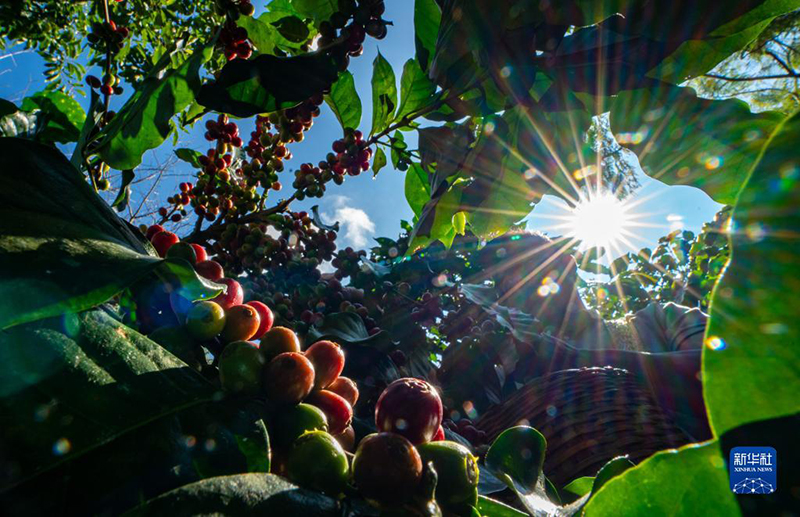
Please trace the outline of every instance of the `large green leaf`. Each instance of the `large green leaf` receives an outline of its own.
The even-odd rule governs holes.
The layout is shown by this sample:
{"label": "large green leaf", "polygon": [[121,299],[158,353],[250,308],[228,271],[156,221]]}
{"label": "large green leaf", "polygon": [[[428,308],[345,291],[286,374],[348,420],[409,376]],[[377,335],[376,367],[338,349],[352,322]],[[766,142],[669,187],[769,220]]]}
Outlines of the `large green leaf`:
{"label": "large green leaf", "polygon": [[361,101],[356,90],[353,75],[348,70],[340,73],[336,82],[332,85],[330,94],[325,96],[325,100],[341,124],[342,128],[348,128],[357,129],[361,121],[362,111]]}
{"label": "large green leaf", "polygon": [[384,130],[390,123],[397,104],[397,86],[394,72],[388,61],[379,53],[373,63],[373,73],[371,82],[372,86],[372,100],[373,110],[372,114],[373,120],[370,134],[373,135]]}
{"label": "large green leaf", "polygon": [[703,444],[691,444],[680,449],[660,452],[610,481],[591,497],[585,509],[585,516],[612,515],[732,516],[739,515],[739,510],[733,495],[728,486],[728,476],[718,442],[714,441]]}
{"label": "large green leaf", "polygon": [[170,515],[174,517],[200,515],[258,516],[263,515],[301,515],[310,517],[369,516],[377,516],[379,512],[362,501],[352,500],[341,502],[320,493],[300,488],[275,475],[269,474],[242,474],[233,476],[218,477],[201,481],[174,490],[144,504],[128,514],[134,516]]}
{"label": "large green leaf", "polygon": [[631,143],[624,144],[638,155],[642,167],[649,176],[669,184],[691,185],[702,189],[717,202],[727,204],[733,203],[766,140],[783,116],[775,112],[752,113],[745,102],[738,100],[710,100],[698,98],[692,89],[662,85],[656,88],[622,92],[609,102],[611,128],[615,133],[632,135]]}
{"label": "large green leaf", "polygon": [[0,281],[0,328],[45,317],[84,310],[107,300],[148,273],[155,272],[163,276],[177,277],[187,290],[187,295],[194,299],[215,294],[219,287],[199,278],[187,262],[160,260],[150,245],[138,231],[114,214],[113,210],[94,192],[75,168],[55,149],[26,140],[3,138],[0,142],[0,265],[6,273]]}
{"label": "large green leaf", "polygon": [[394,117],[394,121],[399,121],[405,116],[413,113],[429,104],[434,100],[433,95],[435,91],[435,86],[428,78],[422,70],[418,62],[413,59],[409,59],[404,66],[401,81],[400,102]]}
{"label": "large green leaf", "polygon": [[22,100],[20,110],[31,111],[39,108],[45,116],[45,126],[38,136],[39,141],[65,143],[77,141],[82,126],[86,118],[86,114],[78,102],[72,97],[62,92],[55,90],[44,90]]}
{"label": "large green leaf", "polygon": [[414,22],[415,36],[416,58],[422,70],[427,73],[435,50],[437,35],[441,18],[441,11],[435,0],[415,0],[414,5]]}
{"label": "large green leaf", "polygon": [[794,116],[776,128],[765,145],[759,160],[749,171],[733,212],[730,233],[732,256],[723,277],[715,289],[711,306],[711,318],[706,334],[707,347],[703,350],[703,375],[704,395],[713,431],[718,436],[744,423],[792,414],[800,412],[800,367],[800,350],[796,345],[800,339],[800,325],[795,308],[800,304],[800,277],[797,273],[797,258],[800,254],[800,241],[796,238],[800,224],[800,187],[800,153],[796,144],[800,133],[800,117]]}
{"label": "large green leaf", "polygon": [[329,19],[331,15],[339,10],[337,0],[291,0],[291,3],[298,13],[308,18],[312,18],[318,23]]}
{"label": "large green leaf", "polygon": [[[102,309],[15,327],[0,334],[1,373],[0,378],[0,421],[3,431],[0,443],[6,463],[15,467],[1,478],[0,503],[7,511],[37,514],[55,511],[71,514],[87,514],[102,511],[117,513],[159,493],[208,474],[215,475],[268,468],[268,446],[266,429],[258,416],[239,409],[235,400],[219,404],[219,390],[161,346],[123,325]],[[40,498],[42,490],[69,495],[63,498]]]}
{"label": "large green leaf", "polygon": [[[190,105],[200,90],[201,83],[200,74],[201,67],[213,56],[213,43],[199,48],[182,64],[176,68],[157,67],[161,73],[152,73],[119,111],[112,121],[101,133],[98,139],[98,153],[111,167],[119,169],[133,169],[141,163],[143,154],[148,150],[156,148],[163,143],[173,130],[172,118]],[[161,62],[168,65],[169,58]]]}
{"label": "large green leaf", "polygon": [[417,217],[421,214],[423,207],[431,196],[430,187],[427,174],[420,165],[413,163],[406,173],[405,184],[405,197]]}
{"label": "large green leaf", "polygon": [[337,77],[336,63],[330,52],[319,51],[290,57],[281,57],[263,54],[249,60],[234,60],[225,65],[215,81],[203,85],[197,98],[199,103],[209,109],[241,117],[246,117],[292,107],[330,87]]}

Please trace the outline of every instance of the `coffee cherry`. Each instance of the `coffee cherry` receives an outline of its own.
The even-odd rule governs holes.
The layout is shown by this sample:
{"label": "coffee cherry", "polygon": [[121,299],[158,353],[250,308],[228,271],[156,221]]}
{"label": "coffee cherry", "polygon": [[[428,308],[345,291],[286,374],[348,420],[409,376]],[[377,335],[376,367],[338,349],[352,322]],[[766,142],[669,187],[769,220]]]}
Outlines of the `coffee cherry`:
{"label": "coffee cherry", "polygon": [[220,333],[224,329],[225,323],[225,312],[220,306],[212,301],[202,301],[195,304],[189,311],[186,317],[186,327],[190,334],[199,340],[204,341],[212,339]]}
{"label": "coffee cherry", "polygon": [[226,323],[220,337],[224,342],[243,341],[249,340],[254,336],[260,325],[260,319],[256,309],[248,305],[235,305],[226,310]]}
{"label": "coffee cherry", "polygon": [[250,301],[245,304],[254,308],[258,312],[260,324],[256,332],[251,339],[261,339],[263,335],[271,329],[274,321],[274,317],[272,312],[267,305],[259,301]]}
{"label": "coffee cherry", "polygon": [[343,397],[353,408],[355,406],[359,396],[359,392],[355,382],[349,378],[340,376],[325,389]]}
{"label": "coffee cherry", "polygon": [[296,334],[290,329],[281,326],[277,326],[268,331],[261,339],[260,344],[260,349],[268,362],[280,354],[289,352],[294,353],[300,353],[301,349],[299,340]]}
{"label": "coffee cherry", "polygon": [[443,410],[441,399],[433,386],[423,380],[412,378],[403,378],[392,382],[383,392],[376,403],[375,418],[376,426],[380,431],[397,433],[407,438],[415,445],[428,442],[433,438],[442,422]]}
{"label": "coffee cherry", "polygon": [[367,498],[390,504],[398,504],[406,501],[414,494],[421,480],[423,464],[419,454],[413,445],[402,436],[392,433],[375,433],[367,436],[362,439],[356,451],[352,467],[354,481],[360,493]]}
{"label": "coffee cherry", "polygon": [[326,387],[336,380],[343,370],[345,362],[344,354],[340,346],[336,343],[324,340],[313,344],[305,351],[305,355],[315,367],[315,389],[321,389]]}
{"label": "coffee cherry", "polygon": [[289,352],[280,354],[269,362],[263,373],[264,390],[268,399],[276,403],[291,405],[300,403],[312,391],[314,380],[314,372],[313,365],[301,353]]}
{"label": "coffee cherry", "polygon": [[328,431],[328,425],[327,418],[321,409],[306,403],[301,403],[295,406],[285,408],[276,415],[274,421],[270,423],[270,435],[271,445],[278,449],[285,450],[289,448],[294,441],[306,432],[317,430]]}
{"label": "coffee cherry", "polygon": [[220,281],[224,276],[224,271],[222,267],[218,262],[211,260],[205,260],[196,264],[195,269],[200,276],[213,281]]}
{"label": "coffee cherry", "polygon": [[170,247],[179,242],[179,239],[177,235],[168,231],[157,232],[152,238],[151,243],[161,257],[165,257]]}
{"label": "coffee cherry", "polygon": [[343,432],[336,435],[334,437],[339,443],[345,451],[349,452],[353,452],[355,448],[355,431],[352,425],[349,425]]}
{"label": "coffee cherry", "polygon": [[229,393],[238,393],[254,395],[261,391],[262,379],[262,372],[264,365],[264,360],[256,344],[246,341],[233,341],[224,348],[219,360],[219,375],[222,388]]}
{"label": "coffee cherry", "polygon": [[329,426],[329,431],[333,434],[338,434],[342,432],[352,423],[353,411],[349,403],[342,397],[332,392],[325,390],[319,391],[315,391],[308,396],[306,402],[319,408],[326,414]]}
{"label": "coffee cherry", "polygon": [[220,294],[212,300],[220,305],[224,309],[226,310],[235,305],[242,305],[244,294],[241,285],[235,280],[228,278],[222,278],[216,282],[226,285],[227,288],[225,292]]}
{"label": "coffee cherry", "polygon": [[148,240],[152,240],[152,237],[157,233],[164,231],[164,229],[161,225],[155,224],[150,226],[149,226],[146,231],[145,236]]}
{"label": "coffee cherry", "polygon": [[196,262],[199,263],[208,260],[207,252],[204,247],[198,244],[192,243],[191,245],[195,252],[196,256]]}
{"label": "coffee cherry", "polygon": [[197,256],[194,248],[189,243],[183,242],[178,242],[171,246],[170,246],[166,254],[166,258],[176,258],[184,260],[195,266]]}
{"label": "coffee cherry", "polygon": [[337,496],[345,490],[349,476],[349,462],[344,450],[334,437],[324,431],[311,431],[298,438],[290,448],[287,463],[287,476],[292,481],[303,487],[320,491],[331,496]]}
{"label": "coffee cherry", "polygon": [[431,442],[441,441],[445,440],[445,437],[444,428],[440,425],[436,433],[432,439]]}

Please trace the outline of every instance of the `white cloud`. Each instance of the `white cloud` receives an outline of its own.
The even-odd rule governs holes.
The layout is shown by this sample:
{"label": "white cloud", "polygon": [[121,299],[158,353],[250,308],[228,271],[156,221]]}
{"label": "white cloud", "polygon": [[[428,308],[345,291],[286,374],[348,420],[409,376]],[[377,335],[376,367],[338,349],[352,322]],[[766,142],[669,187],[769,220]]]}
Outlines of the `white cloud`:
{"label": "white cloud", "polygon": [[333,214],[323,214],[327,221],[339,221],[341,230],[339,235],[342,243],[357,248],[362,248],[367,246],[368,238],[375,234],[375,224],[364,210],[350,206],[350,198],[340,195],[334,195],[329,198],[333,206]]}

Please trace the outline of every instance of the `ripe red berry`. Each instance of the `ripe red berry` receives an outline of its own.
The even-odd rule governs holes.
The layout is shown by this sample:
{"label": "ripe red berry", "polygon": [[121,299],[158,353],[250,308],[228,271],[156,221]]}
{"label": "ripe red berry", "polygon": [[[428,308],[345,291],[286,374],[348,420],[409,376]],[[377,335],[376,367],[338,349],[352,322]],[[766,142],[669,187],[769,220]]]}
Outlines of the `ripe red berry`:
{"label": "ripe red berry", "polygon": [[160,232],[164,231],[164,229],[161,225],[155,224],[148,227],[145,235],[148,240],[151,240],[154,235]]}
{"label": "ripe red berry", "polygon": [[198,244],[190,243],[195,252],[196,256],[196,260],[199,264],[199,262],[207,261],[208,259],[207,253],[204,247]]}
{"label": "ripe red berry", "polygon": [[388,503],[400,503],[410,498],[416,491],[421,479],[423,466],[421,458],[415,447],[407,440],[399,435],[391,433],[375,433],[367,436],[362,439],[356,451],[352,467],[353,479],[361,494],[368,498]]}
{"label": "ripe red berry", "polygon": [[328,420],[329,428],[329,432],[335,435],[341,433],[351,424],[353,416],[352,406],[342,397],[334,393],[327,390],[313,391],[306,400],[306,402],[322,410],[325,414]]}
{"label": "ripe red berry", "polygon": [[151,242],[158,253],[160,257],[165,257],[167,252],[172,245],[176,244],[180,240],[176,234],[168,231],[162,231],[157,233],[152,237]]}
{"label": "ripe red berry", "polygon": [[298,404],[306,398],[313,388],[314,376],[313,365],[301,353],[287,352],[278,355],[265,367],[263,378],[266,395],[271,401],[282,404]]}
{"label": "ripe red berry", "polygon": [[274,322],[274,315],[268,306],[259,301],[251,301],[246,304],[254,308],[258,312],[260,320],[260,325],[255,334],[251,339],[259,339],[267,332],[271,329]]}
{"label": "ripe red berry", "polygon": [[349,402],[349,404],[354,407],[359,397],[359,392],[356,383],[349,378],[340,376],[325,389],[339,395]]}
{"label": "ripe red berry", "polygon": [[236,280],[228,278],[222,278],[216,282],[218,282],[228,286],[226,292],[220,294],[212,300],[218,304],[224,309],[226,310],[236,305],[242,305],[244,293],[241,285]]}
{"label": "ripe red berry", "polygon": [[445,437],[444,428],[440,425],[436,433],[432,439],[431,441],[444,441]]}
{"label": "ripe red berry", "polygon": [[339,345],[331,341],[324,340],[314,343],[305,351],[305,355],[315,367],[315,389],[320,389],[325,388],[335,381],[342,371],[344,367],[345,361],[344,353]]}
{"label": "ripe red berry", "polygon": [[212,281],[218,281],[224,277],[224,271],[221,265],[217,262],[213,260],[204,260],[197,263],[195,267],[196,272],[201,276]]}
{"label": "ripe red berry", "polygon": [[442,421],[443,415],[443,408],[441,400],[434,387],[422,380],[413,378],[404,378],[393,381],[383,392],[376,403],[375,418],[376,426],[380,431],[397,433],[405,437],[416,445],[430,441],[435,435]]}

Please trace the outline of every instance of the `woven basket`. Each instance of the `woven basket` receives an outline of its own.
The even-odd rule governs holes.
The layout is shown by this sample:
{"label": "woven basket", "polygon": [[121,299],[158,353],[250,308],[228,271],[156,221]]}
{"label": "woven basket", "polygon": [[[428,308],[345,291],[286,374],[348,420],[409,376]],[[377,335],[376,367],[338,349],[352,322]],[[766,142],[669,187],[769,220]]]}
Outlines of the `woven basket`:
{"label": "woven basket", "polygon": [[610,367],[563,370],[551,373],[530,382],[507,398],[502,404],[492,407],[479,418],[475,426],[486,432],[490,441],[507,428],[519,425],[530,425],[540,431],[548,441],[543,472],[559,487],[580,476],[594,476],[607,461],[617,456],[626,454],[636,463],[657,451],[690,443],[690,438],[672,423],[671,419],[654,403],[650,394],[643,390],[630,373],[625,370]]}

